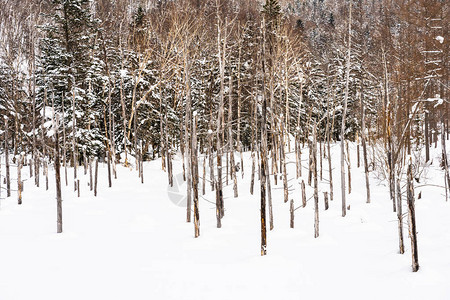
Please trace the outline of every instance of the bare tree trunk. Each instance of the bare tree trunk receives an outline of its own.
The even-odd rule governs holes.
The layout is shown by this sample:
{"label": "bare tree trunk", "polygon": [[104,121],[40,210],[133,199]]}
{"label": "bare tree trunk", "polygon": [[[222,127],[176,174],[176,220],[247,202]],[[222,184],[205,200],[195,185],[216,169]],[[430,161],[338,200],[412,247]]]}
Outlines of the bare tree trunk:
{"label": "bare tree trunk", "polygon": [[266,171],[267,189],[267,200],[269,208],[269,229],[272,230],[273,230],[274,226],[273,221],[273,209],[272,200],[271,189],[271,185],[269,173],[269,171],[266,167]]}
{"label": "bare tree trunk", "polygon": [[197,135],[196,131],[197,125],[197,116],[195,113],[194,117],[192,129],[192,143],[191,147],[192,149],[191,153],[192,177],[193,197],[194,203],[194,217],[195,237],[197,238],[200,234],[199,206],[198,184],[199,180],[198,171],[198,162],[197,139]]}
{"label": "bare tree trunk", "polygon": [[17,172],[17,177],[18,195],[18,204],[21,205],[22,203],[22,183],[21,172],[24,156],[23,158],[23,154],[22,153],[19,157]]}
{"label": "bare tree trunk", "polygon": [[173,171],[172,162],[171,151],[169,141],[169,131],[167,117],[167,109],[168,111],[167,105],[168,105],[166,100],[165,117],[164,115],[165,133],[165,139],[166,155],[168,174],[168,179],[170,186],[173,186]]}
{"label": "bare tree trunk", "polygon": [[[265,76],[263,74],[262,95],[262,104],[261,131],[261,145],[260,149],[261,169],[260,192],[260,197],[261,207],[260,211],[261,229],[261,257],[267,254],[266,247],[267,249],[266,230],[266,185],[267,181],[266,177],[267,150],[267,121],[266,117],[267,113],[267,104],[265,92]],[[265,34],[265,20],[263,17],[262,30],[263,34],[262,49],[262,71],[265,75],[265,46],[266,41]]]}
{"label": "bare tree trunk", "polygon": [[241,177],[244,178],[244,169],[243,156],[241,144],[241,135],[240,131],[241,117],[241,73],[241,59],[242,47],[241,38],[239,41],[238,68],[236,69],[238,70],[237,75],[237,80],[238,88],[237,86],[238,91],[237,92],[238,112],[237,118],[238,116],[237,123],[237,145],[238,149],[237,149],[240,154],[240,165]]}
{"label": "bare tree trunk", "polygon": [[253,152],[251,154],[252,160],[252,164],[251,179],[250,188],[250,192],[253,196],[254,187],[255,171],[255,153]]}
{"label": "bare tree trunk", "polygon": [[62,205],[61,186],[60,165],[59,134],[59,119],[57,115],[56,117],[55,136],[55,173],[56,187],[57,209],[57,233],[62,233],[63,229],[62,224]]}
{"label": "bare tree trunk", "polygon": [[448,201],[448,194],[450,187],[450,178],[448,162],[447,154],[446,149],[445,137],[444,124],[442,120],[441,133],[442,162],[445,174],[444,178],[446,190],[446,201]]}
{"label": "bare tree trunk", "polygon": [[215,181],[215,185],[216,185],[215,189],[216,193],[216,223],[217,228],[221,228],[221,215],[220,198],[221,197],[220,192],[218,186],[218,181]]}
{"label": "bare tree trunk", "polygon": [[236,170],[234,154],[234,145],[232,127],[232,71],[230,67],[229,86],[228,94],[229,92],[228,103],[228,137],[230,161],[231,166],[230,167],[230,174],[233,181],[233,185],[234,197],[237,198],[238,196],[237,178],[236,174]]}
{"label": "bare tree trunk", "polygon": [[92,158],[89,158],[89,179],[90,177],[89,183],[90,191],[94,190],[93,189],[93,180],[92,165]]}
{"label": "bare tree trunk", "polygon": [[319,206],[318,187],[317,156],[317,126],[315,122],[313,130],[312,154],[313,166],[314,187],[314,191],[315,213],[315,223],[314,227],[315,229],[315,233],[314,237],[317,238],[319,235]]}
{"label": "bare tree trunk", "polygon": [[83,149],[83,163],[84,171],[84,175],[87,175],[88,166],[87,159],[86,151],[87,150]]}
{"label": "bare tree trunk", "polygon": [[[257,129],[258,127],[257,114],[257,110],[258,102],[255,96],[253,95],[255,94],[252,90],[252,97],[254,104],[255,105],[251,105],[251,154],[252,162],[251,177],[250,192],[253,196],[256,167],[255,156],[255,151],[257,151],[257,143],[258,145],[257,139],[258,133]],[[258,169],[259,167],[259,161],[258,163]]]}
{"label": "bare tree trunk", "polygon": [[96,158],[95,166],[95,170],[94,185],[94,196],[97,196],[97,192],[98,176],[98,158]]}
{"label": "bare tree trunk", "polygon": [[206,153],[204,153],[203,166],[203,170],[202,187],[202,195],[205,195],[206,191]]}
{"label": "bare tree trunk", "polygon": [[50,189],[49,188],[48,173],[48,163],[46,159],[44,161],[44,170],[46,181],[46,190]]}
{"label": "bare tree trunk", "polygon": [[[218,220],[223,217],[224,213],[222,177],[222,150],[224,130],[224,83],[225,61],[225,53],[227,42],[227,32],[224,33],[222,38],[221,32],[221,28],[219,10],[217,10],[217,15],[218,21],[217,26],[218,36],[217,40],[219,64],[220,80],[219,105],[217,124],[217,184],[216,188],[218,188],[216,200],[218,204],[219,211],[216,212],[218,221],[217,223],[217,228],[221,227],[221,222]],[[227,25],[227,21],[225,21],[224,27],[226,31]],[[219,9],[219,6],[216,7]]]}
{"label": "bare tree trunk", "polygon": [[[68,186],[67,161],[66,148],[67,150],[66,137],[65,118],[65,108],[64,101],[63,99],[62,108],[62,118],[63,136],[63,159],[62,157],[64,167],[65,179],[65,185]],[[65,95],[64,93],[63,98],[64,100]],[[39,175],[34,175],[37,176]]]}
{"label": "bare tree trunk", "polygon": [[306,205],[306,196],[305,183],[303,179],[301,183],[302,199],[302,204],[304,208]]}
{"label": "bare tree trunk", "polygon": [[[141,143],[140,148],[140,156],[139,154],[140,160],[140,172],[141,184],[145,183],[144,182],[144,166],[143,149],[142,140],[139,142]],[[169,168],[171,168],[170,165]],[[171,172],[170,170],[169,172]]]}
{"label": "bare tree trunk", "polygon": [[333,201],[333,194],[334,196],[333,187],[333,173],[331,159],[330,139],[331,139],[330,133],[328,133],[327,142],[327,153],[328,159],[329,175],[329,179],[330,197],[330,201]]}
{"label": "bare tree trunk", "polygon": [[[128,166],[127,145],[127,135],[126,112],[126,108],[125,101],[123,93],[123,76],[121,76],[120,79],[120,97],[122,110],[123,128],[123,143],[124,147],[125,161],[123,165]],[[122,56],[122,58],[122,63],[124,60]],[[122,48],[121,51],[122,53]]]}
{"label": "bare tree trunk", "polygon": [[[183,139],[180,136],[180,149],[182,157],[182,161],[183,177],[183,181],[186,181],[186,173],[185,156],[185,147]],[[180,135],[184,134],[183,133],[183,128],[181,120],[180,122]]]}
{"label": "bare tree trunk", "polygon": [[402,254],[404,253],[404,249],[403,230],[403,225],[402,206],[402,196],[399,175],[397,178],[397,215],[398,223],[399,243],[399,253]]}
{"label": "bare tree trunk", "polygon": [[395,191],[395,172],[394,170],[395,164],[393,160],[392,149],[392,144],[390,141],[389,143],[388,159],[389,175],[390,197],[393,204],[393,212],[396,212]]}
{"label": "bare tree trunk", "polygon": [[425,127],[424,133],[425,135],[425,146],[426,162],[429,162],[430,158],[430,154],[429,147],[430,143],[429,130],[429,114],[426,110],[425,115],[425,121],[424,119]]}
{"label": "bare tree trunk", "polygon": [[189,59],[186,54],[185,59],[185,78],[186,98],[185,121],[185,130],[184,143],[187,148],[186,151],[187,151],[186,156],[187,161],[186,165],[187,169],[187,210],[186,221],[191,222],[192,193],[192,183],[191,158],[192,146],[191,141],[192,136],[191,133],[191,129],[192,115],[190,83],[190,63]]}
{"label": "bare tree trunk", "polygon": [[301,175],[301,155],[299,141],[298,133],[295,138],[295,142],[296,166],[296,178],[299,178]]}
{"label": "bare tree trunk", "polygon": [[417,238],[417,234],[415,218],[415,205],[413,180],[412,171],[412,163],[410,157],[407,173],[407,185],[408,189],[407,196],[408,205],[409,219],[409,233],[411,240],[412,267],[413,272],[417,272],[419,270],[418,255]]}
{"label": "bare tree trunk", "polygon": [[281,121],[281,143],[280,147],[281,155],[280,155],[283,174],[283,181],[284,199],[284,203],[288,202],[289,193],[288,188],[287,172],[286,165],[285,149],[284,138],[284,130],[283,121]]}
{"label": "bare tree trunk", "polygon": [[313,166],[312,151],[312,147],[313,147],[311,142],[308,137],[308,148],[309,156],[308,154],[309,159],[308,168],[308,185],[311,186],[312,182],[313,172],[312,168]]}
{"label": "bare tree trunk", "polygon": [[[33,176],[33,170],[32,165],[33,163],[31,157],[28,162],[29,170],[29,177],[32,178]],[[26,164],[26,161],[25,162]]]}
{"label": "bare tree trunk", "polygon": [[360,147],[359,136],[357,132],[356,135],[356,142],[357,150],[356,148],[357,156],[357,168],[361,167],[360,166]]}
{"label": "bare tree trunk", "polygon": [[346,143],[347,155],[348,174],[348,192],[350,195],[352,190],[351,179],[351,161],[349,148],[348,144],[348,140]]}
{"label": "bare tree trunk", "polygon": [[361,140],[363,151],[364,172],[365,172],[366,194],[366,203],[371,203],[370,194],[369,173],[367,155],[366,135],[365,116],[365,104],[363,101],[362,95],[360,99],[361,103]]}
{"label": "bare tree trunk", "polygon": [[328,197],[328,192],[324,192],[324,200],[325,210],[328,210],[329,206]]}
{"label": "bare tree trunk", "polygon": [[294,201],[295,200],[291,199],[290,204],[290,228],[294,228]]}
{"label": "bare tree trunk", "polygon": [[213,150],[213,146],[212,126],[212,119],[211,117],[210,124],[210,128],[208,134],[208,153],[209,159],[210,177],[211,191],[214,191],[215,185],[214,165],[214,160],[213,155],[214,151]]}
{"label": "bare tree trunk", "polygon": [[[112,187],[112,183],[111,166],[111,150],[109,149],[107,149],[107,162],[108,178],[108,183],[109,187]],[[110,146],[107,147],[110,148]]]}
{"label": "bare tree trunk", "polygon": [[352,12],[352,6],[350,1],[349,4],[349,10],[348,33],[348,47],[347,51],[346,74],[346,78],[344,100],[344,107],[342,116],[341,133],[341,186],[342,208],[342,217],[346,217],[346,200],[345,177],[345,134],[346,120],[348,99],[349,87],[350,64],[351,54],[351,34]]}
{"label": "bare tree trunk", "polygon": [[73,88],[72,93],[72,135],[73,133],[72,142],[73,159],[74,177],[74,191],[76,191],[77,167],[78,165],[77,159],[77,155],[76,136],[76,126],[75,107],[75,92]]}
{"label": "bare tree trunk", "polygon": [[5,127],[4,140],[5,157],[6,175],[6,181],[7,197],[10,197],[11,195],[10,170],[9,153],[8,136],[8,119],[5,115],[4,119]]}
{"label": "bare tree trunk", "polygon": [[320,181],[324,180],[323,179],[322,173],[323,167],[323,157],[322,142],[320,138],[319,137],[319,142],[320,156],[319,154],[320,160],[319,159],[320,163],[320,167],[319,171],[320,177]]}
{"label": "bare tree trunk", "polygon": [[115,119],[113,114],[112,116],[112,136],[111,145],[112,155],[111,160],[114,177],[116,180],[117,178],[117,170],[116,161],[116,157],[115,134]]}

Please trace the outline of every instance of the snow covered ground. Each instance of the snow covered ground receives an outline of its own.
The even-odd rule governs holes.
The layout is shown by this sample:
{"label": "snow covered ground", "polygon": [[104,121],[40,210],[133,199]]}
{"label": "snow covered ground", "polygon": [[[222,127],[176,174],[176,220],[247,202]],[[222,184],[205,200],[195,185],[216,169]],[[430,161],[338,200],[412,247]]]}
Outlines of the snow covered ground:
{"label": "snow covered ground", "polygon": [[[250,155],[245,155],[245,180],[239,179],[239,198],[233,198],[232,186],[226,187],[225,212],[221,230],[216,227],[214,197],[208,186],[206,196],[200,200],[201,236],[195,240],[193,223],[186,223],[186,209],[181,206],[185,187],[181,182],[179,189],[168,189],[167,176],[161,169],[161,160],[145,163],[145,183],[141,184],[136,171],[120,167],[112,188],[107,188],[107,170],[105,164],[99,167],[99,195],[95,198],[87,185],[89,178],[81,170],[81,198],[76,197],[70,178],[68,187],[63,184],[63,234],[56,234],[56,207],[54,177],[51,170],[49,191],[45,192],[45,182],[42,176],[40,189],[34,186],[27,167],[23,169],[25,183],[22,206],[17,205],[16,193],[0,202],[0,300],[59,299],[335,299],[450,299],[450,202],[445,202],[444,189],[433,186],[421,187],[422,197],[416,203],[420,270],[416,274],[411,271],[410,241],[407,235],[407,223],[405,218],[405,254],[399,254],[396,216],[392,209],[387,186],[371,176],[372,204],[366,204],[363,168],[356,168],[356,155],[352,144],[352,193],[347,197],[350,208],[345,218],[341,217],[339,158],[339,145],[333,147],[335,196],[328,211],[324,210],[323,195],[320,191],[320,238],[314,238],[314,220],[313,199],[306,206],[295,211],[295,229],[289,229],[289,203],[283,203],[282,180],[275,186],[272,179],[275,229],[268,232],[268,256],[260,257],[259,186],[256,181],[254,196],[249,193]],[[437,168],[439,149],[435,149],[433,165],[427,170],[428,183],[443,185],[443,172]],[[299,181],[293,178],[290,198],[300,207],[301,197]],[[178,157],[174,163],[175,175],[180,174],[181,162]],[[290,178],[294,176],[295,164],[289,164]],[[312,195],[313,189],[307,185],[307,199]],[[323,192],[328,190],[325,181],[321,187]],[[328,178],[327,171],[324,167],[323,177]],[[16,178],[14,166],[12,178]]]}

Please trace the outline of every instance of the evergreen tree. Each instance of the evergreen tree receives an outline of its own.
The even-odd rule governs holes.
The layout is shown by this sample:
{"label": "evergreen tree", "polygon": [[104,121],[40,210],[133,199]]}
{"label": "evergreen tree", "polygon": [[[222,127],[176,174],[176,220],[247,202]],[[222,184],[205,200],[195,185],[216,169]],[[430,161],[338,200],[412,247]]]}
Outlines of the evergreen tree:
{"label": "evergreen tree", "polygon": [[73,137],[73,126],[75,126],[76,151],[90,155],[97,153],[103,148],[103,138],[99,129],[98,85],[95,78],[98,74],[99,61],[93,58],[94,48],[94,22],[90,12],[88,0],[52,0],[52,12],[48,16],[48,22],[41,27],[44,36],[40,42],[40,56],[38,61],[37,78],[37,108],[39,109],[54,102],[55,109],[60,112],[65,111],[64,120],[71,140]]}

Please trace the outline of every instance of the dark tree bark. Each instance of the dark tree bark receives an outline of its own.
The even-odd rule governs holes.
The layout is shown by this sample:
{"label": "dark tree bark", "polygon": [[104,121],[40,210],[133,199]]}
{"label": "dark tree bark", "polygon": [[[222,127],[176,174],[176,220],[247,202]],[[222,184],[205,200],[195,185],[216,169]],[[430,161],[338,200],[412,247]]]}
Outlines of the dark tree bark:
{"label": "dark tree bark", "polygon": [[94,196],[97,196],[97,192],[98,176],[98,158],[96,158],[95,167],[94,185]]}
{"label": "dark tree bark", "polygon": [[90,179],[89,183],[90,191],[94,190],[93,189],[93,180],[92,165],[92,158],[90,158],[89,161],[89,179]]}
{"label": "dark tree bark", "polygon": [[306,196],[305,183],[303,179],[301,183],[302,199],[302,204],[304,208],[306,205]]}
{"label": "dark tree bark", "polygon": [[410,158],[407,173],[407,189],[408,187],[407,196],[408,207],[409,219],[409,233],[411,241],[412,266],[413,273],[419,271],[418,253],[417,238],[417,234],[415,216],[415,205],[413,180],[412,171],[412,163]]}
{"label": "dark tree bark", "polygon": [[313,132],[312,153],[313,168],[314,186],[314,192],[315,214],[315,224],[314,222],[315,233],[314,237],[317,238],[319,235],[319,207],[318,186],[317,157],[317,131],[316,124],[314,124]]}
{"label": "dark tree bark", "polygon": [[22,185],[21,172],[23,161],[24,158],[22,154],[19,157],[17,172],[17,177],[18,195],[18,204],[21,205],[22,203]]}
{"label": "dark tree bark", "polygon": [[290,204],[290,228],[294,228],[294,201],[295,200],[291,199]]}
{"label": "dark tree bark", "polygon": [[8,135],[8,119],[5,115],[4,121],[5,125],[4,142],[5,156],[6,176],[6,181],[7,197],[9,197],[11,196],[11,192],[10,173],[10,169],[9,154]]}
{"label": "dark tree bark", "polygon": [[55,170],[56,188],[57,210],[57,233],[62,233],[63,229],[62,224],[62,203],[61,188],[60,163],[59,136],[58,129],[59,121],[58,117],[56,117],[55,140]]}
{"label": "dark tree bark", "polygon": [[398,223],[399,243],[399,253],[402,254],[404,253],[404,249],[403,230],[403,225],[402,206],[402,196],[400,183],[400,179],[398,178],[397,178],[397,185],[396,183],[397,189],[397,215]]}
{"label": "dark tree bark", "polygon": [[253,152],[251,153],[252,159],[252,164],[251,175],[250,192],[253,196],[254,187],[255,175],[255,153]]}
{"label": "dark tree bark", "polygon": [[365,105],[361,95],[361,100],[360,98],[361,104],[361,140],[363,151],[364,172],[365,172],[366,194],[366,203],[370,203],[371,199],[370,198],[370,194],[369,173],[369,169],[367,155],[366,135],[365,116]]}
{"label": "dark tree bark", "polygon": [[284,135],[284,130],[283,121],[281,121],[281,135],[280,140],[281,138],[280,149],[280,153],[281,151],[280,157],[281,161],[280,164],[282,168],[283,176],[283,182],[284,198],[284,202],[287,203],[288,201],[289,196],[288,185],[287,175],[286,162],[285,152]]}
{"label": "dark tree bark", "polygon": [[424,131],[425,137],[425,142],[424,140],[425,146],[426,161],[427,163],[430,159],[430,154],[429,147],[430,143],[429,130],[429,114],[426,110],[425,115],[425,121],[424,119],[425,127]]}
{"label": "dark tree bark", "polygon": [[442,166],[444,169],[445,174],[444,179],[446,190],[446,201],[448,201],[448,194],[450,187],[450,176],[449,172],[448,159],[446,149],[445,135],[444,124],[442,120],[441,131],[441,138],[442,158]]}
{"label": "dark tree bark", "polygon": [[193,198],[194,204],[194,219],[195,237],[197,238],[200,234],[199,206],[198,183],[199,183],[198,168],[198,162],[197,139],[197,135],[196,131],[197,125],[197,117],[195,114],[192,129],[192,142],[191,149],[192,147],[191,155],[192,177]]}
{"label": "dark tree bark", "polygon": [[[260,124],[261,132],[261,138],[260,155],[261,165],[260,196],[260,203],[261,207],[260,209],[261,231],[261,257],[267,254],[266,247],[267,249],[266,230],[266,186],[267,178],[266,180],[267,157],[268,156],[267,149],[267,102],[265,92],[265,76],[263,76],[263,82],[262,86],[263,94],[262,101],[261,106],[262,104],[261,126]],[[262,71],[265,75],[265,45],[266,41],[265,36],[265,23],[263,18],[263,25],[262,32],[263,30],[262,53]]]}

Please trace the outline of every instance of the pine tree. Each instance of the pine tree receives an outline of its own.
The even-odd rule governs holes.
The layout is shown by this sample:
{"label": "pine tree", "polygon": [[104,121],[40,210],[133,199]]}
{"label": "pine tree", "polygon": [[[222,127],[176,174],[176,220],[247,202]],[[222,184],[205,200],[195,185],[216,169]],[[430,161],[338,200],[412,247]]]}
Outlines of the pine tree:
{"label": "pine tree", "polygon": [[48,18],[48,22],[40,27],[44,36],[41,40],[39,46],[41,54],[38,60],[37,79],[37,108],[40,110],[48,104],[48,95],[54,95],[55,109],[59,112],[65,111],[62,122],[65,122],[69,135],[69,140],[75,139],[74,150],[78,153],[86,153],[87,155],[98,154],[103,147],[103,138],[100,131],[99,100],[100,91],[97,79],[100,62],[94,58],[94,27],[95,23],[90,13],[89,0],[53,0],[52,5],[52,11]]}

